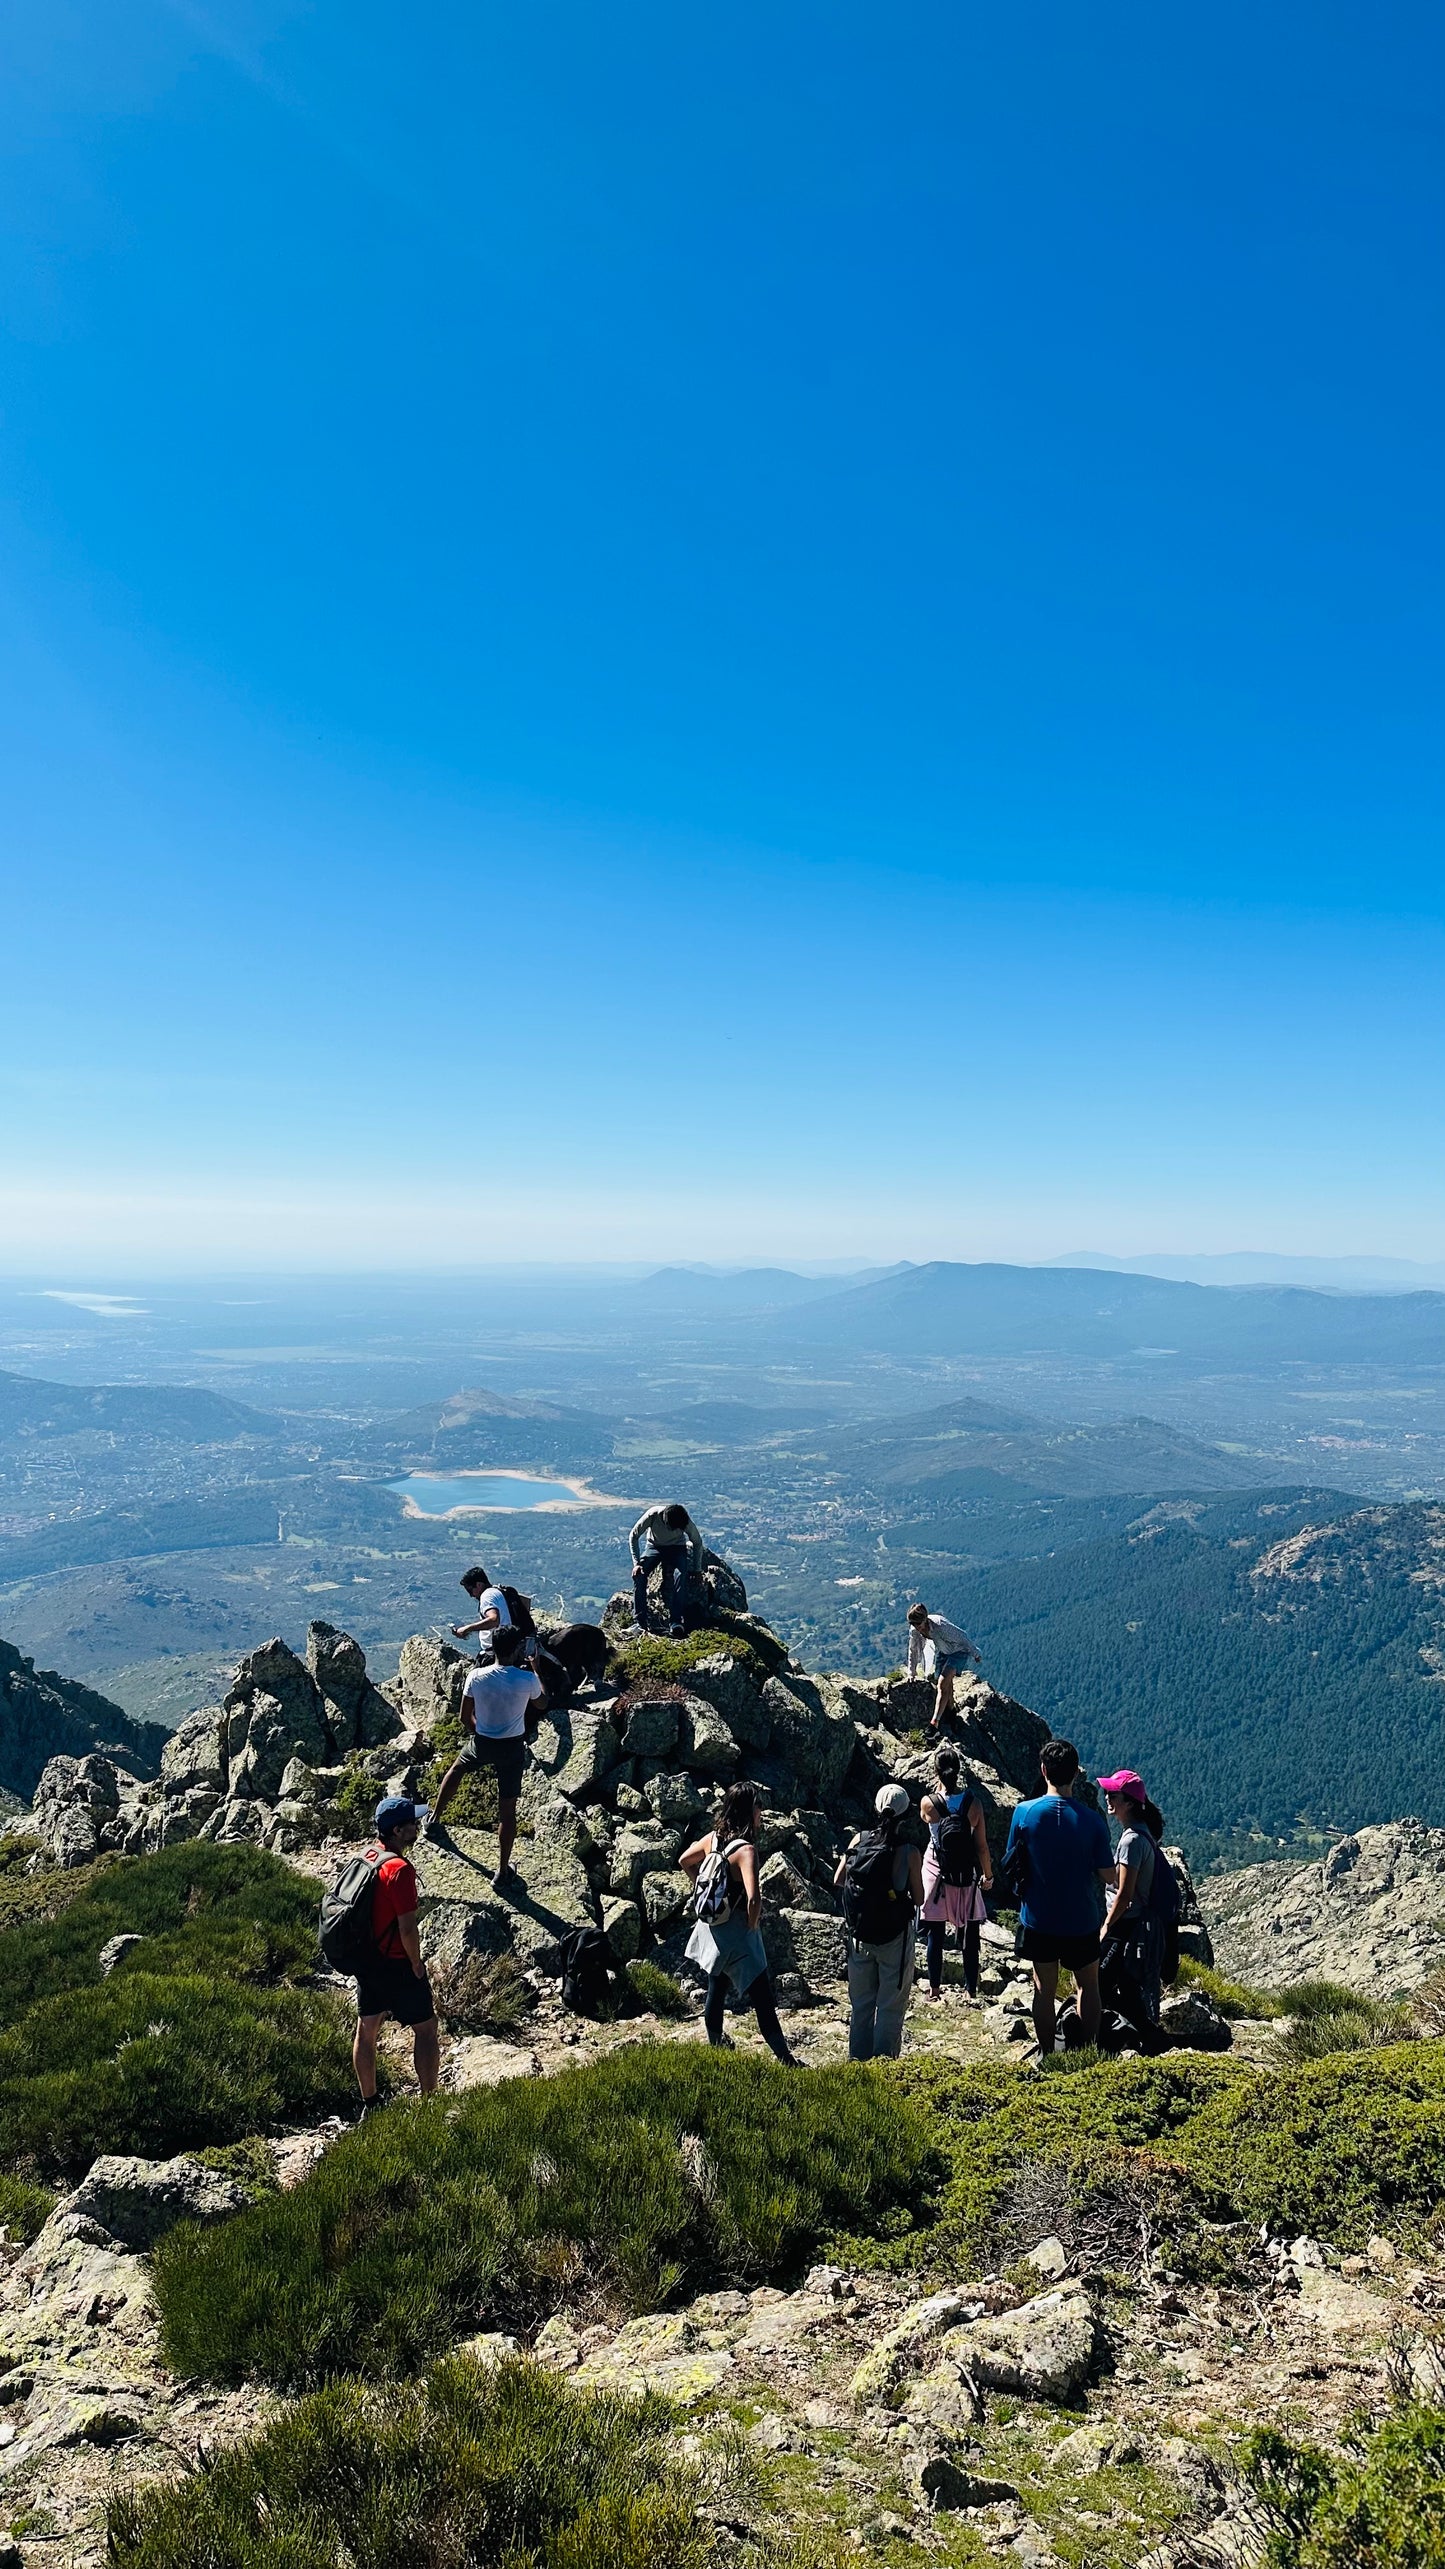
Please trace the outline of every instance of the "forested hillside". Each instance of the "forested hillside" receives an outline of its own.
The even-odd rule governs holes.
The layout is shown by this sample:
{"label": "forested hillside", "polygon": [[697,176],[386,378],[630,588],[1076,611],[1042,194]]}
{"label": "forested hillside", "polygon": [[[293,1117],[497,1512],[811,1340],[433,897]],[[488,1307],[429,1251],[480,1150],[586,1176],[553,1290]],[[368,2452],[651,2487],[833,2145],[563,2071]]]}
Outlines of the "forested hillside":
{"label": "forested hillside", "polygon": [[[951,1598],[982,1647],[989,1677],[1076,1738],[1088,1762],[1137,1765],[1176,1827],[1198,1836],[1251,1821],[1270,1834],[1289,1834],[1298,1820],[1349,1828],[1407,1813],[1445,1821],[1445,1615],[1440,1571],[1445,1511],[1429,1506],[1322,1512],[1313,1523],[1286,1492],[1246,1498],[1160,1502],[1125,1528],[1042,1555],[1000,1563],[955,1583]],[[951,1583],[941,1580],[935,1593],[947,1610]]]}

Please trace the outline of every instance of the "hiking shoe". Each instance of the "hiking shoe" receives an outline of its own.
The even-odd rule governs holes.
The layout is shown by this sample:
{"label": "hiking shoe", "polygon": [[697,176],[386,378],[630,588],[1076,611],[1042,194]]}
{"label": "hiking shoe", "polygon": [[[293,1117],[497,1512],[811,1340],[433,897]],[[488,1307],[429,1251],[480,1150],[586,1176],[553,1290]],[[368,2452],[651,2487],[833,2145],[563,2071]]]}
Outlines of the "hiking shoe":
{"label": "hiking shoe", "polygon": [[357,2119],[358,2125],[383,2108],[384,2100],[379,2094],[362,2100]]}
{"label": "hiking shoe", "polygon": [[508,1888],[516,1882],[518,1878],[515,1865],[509,1864],[504,1867],[499,1867],[492,1877],[492,1887],[500,1890]]}
{"label": "hiking shoe", "polygon": [[450,1831],[443,1820],[430,1819],[422,1827],[419,1834],[427,1842],[449,1848],[453,1843]]}

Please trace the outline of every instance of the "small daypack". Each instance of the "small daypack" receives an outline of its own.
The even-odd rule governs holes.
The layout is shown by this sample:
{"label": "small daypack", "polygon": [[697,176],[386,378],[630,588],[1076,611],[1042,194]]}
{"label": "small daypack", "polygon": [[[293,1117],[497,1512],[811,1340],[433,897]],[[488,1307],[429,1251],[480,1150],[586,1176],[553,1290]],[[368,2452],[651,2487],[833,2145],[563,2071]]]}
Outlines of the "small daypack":
{"label": "small daypack", "polygon": [[322,1958],[335,1971],[354,1976],[363,1971],[378,1951],[372,1927],[372,1906],[380,1866],[388,1857],[385,1848],[374,1848],[350,1859],[333,1885],[324,1892],[320,1905],[319,1941]]}
{"label": "small daypack", "polygon": [[561,1941],[559,1952],[562,1973],[561,1984],[563,2002],[570,2010],[594,2019],[611,2010],[615,1994],[616,1964],[602,1929],[588,1925],[573,1930]]}
{"label": "small daypack", "polygon": [[888,1945],[898,1937],[912,1913],[906,1890],[901,1893],[893,1886],[899,1848],[897,1842],[880,1830],[863,1833],[846,1855],[843,1888],[843,1914],[848,1931],[858,1944]]}
{"label": "small daypack", "polygon": [[524,1639],[536,1637],[537,1628],[531,1610],[531,1599],[512,1586],[503,1584],[499,1591],[506,1603],[512,1626]]}
{"label": "small daypack", "polygon": [[948,1812],[938,1827],[936,1849],[941,1884],[963,1889],[972,1886],[977,1877],[976,1851],[970,1813],[971,1794],[965,1793],[962,1806],[957,1812]]}
{"label": "small daypack", "polygon": [[715,1837],[712,1848],[704,1859],[697,1875],[691,1910],[696,1921],[711,1926],[719,1925],[732,1914],[732,1884],[728,1859],[745,1841],[737,1838],[722,1847]]}
{"label": "small daypack", "polygon": [[1182,1898],[1178,1880],[1161,1847],[1156,1845],[1154,1867],[1146,1915],[1158,1931],[1161,1981],[1169,1986],[1177,1979],[1180,1959],[1179,1927],[1182,1910]]}

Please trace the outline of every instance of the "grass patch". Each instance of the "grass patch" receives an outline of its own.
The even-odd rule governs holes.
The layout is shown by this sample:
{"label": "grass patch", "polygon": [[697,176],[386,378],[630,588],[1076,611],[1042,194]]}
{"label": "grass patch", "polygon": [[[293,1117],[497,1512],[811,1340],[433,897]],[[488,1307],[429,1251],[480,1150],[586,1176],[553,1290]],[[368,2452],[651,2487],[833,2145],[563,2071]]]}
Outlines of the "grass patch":
{"label": "grass patch", "polygon": [[578,2393],[529,2363],[509,2363],[492,2370],[454,2359],[417,2384],[392,2385],[383,2396],[348,2383],[318,2393],[256,2436],[177,2483],[125,2493],[110,2502],[107,2555],[114,2569],[315,2569],[394,2569],[402,2561],[414,2569],[579,2569],[708,2569],[715,2556],[714,2528],[698,2515],[699,2475],[681,2462],[671,2441],[672,2413],[655,2395],[639,2401]]}
{"label": "grass patch", "polygon": [[688,1673],[701,1661],[724,1653],[735,1658],[760,1687],[767,1676],[786,1664],[786,1651],[778,1644],[776,1658],[769,1657],[756,1634],[727,1629],[725,1620],[676,1640],[655,1634],[637,1635],[613,1646],[608,1670],[620,1686],[644,1681],[685,1686]]}
{"label": "grass patch", "polygon": [[[500,1819],[496,1772],[489,1766],[464,1776],[447,1807],[446,1825],[495,1830]],[[434,1755],[423,1776],[417,1798],[428,1804],[434,1803],[442,1780],[468,1737],[458,1716],[449,1712],[439,1717],[431,1729]],[[377,1791],[373,1785],[373,1808]],[[372,1825],[368,1813],[367,1832]]]}
{"label": "grass patch", "polygon": [[1400,2003],[1382,2004],[1360,1994],[1322,1983],[1307,1984],[1308,2004],[1299,2005],[1300,1992],[1284,1992],[1283,2004],[1293,2015],[1293,2021],[1278,2035],[1274,2048],[1279,2061],[1299,2064],[1331,2055],[1399,2043],[1412,2038],[1417,2030],[1409,2006]]}
{"label": "grass patch", "polygon": [[99,1952],[118,1933],[135,1932],[151,1940],[123,1960],[114,1978],[142,1969],[148,1976],[175,1971],[273,1982],[315,1967],[319,1890],[273,1856],[253,1847],[187,1842],[140,1859],[113,1859],[70,1875],[31,1877],[27,1887],[43,1882],[52,1906],[7,1930],[4,1943],[5,1970],[0,1980],[0,2027],[14,2025],[33,2005],[67,1991],[100,1985]]}
{"label": "grass patch", "polygon": [[1192,1989],[1211,2001],[1221,2014],[1230,2019],[1273,2019],[1285,2011],[1281,1994],[1241,1983],[1185,1954],[1180,1957],[1176,1988]]}
{"label": "grass patch", "polygon": [[0,2234],[12,2241],[19,2240],[28,2243],[35,2238],[54,2207],[56,2197],[48,2190],[11,2177],[0,2176]]}
{"label": "grass patch", "polygon": [[692,2012],[682,1986],[669,1974],[658,1966],[644,1960],[634,1960],[626,1966],[624,1977],[628,1987],[643,2010],[657,2018],[679,2021],[690,2016]]}
{"label": "grass patch", "polygon": [[528,2326],[581,2287],[611,2304],[639,2312],[701,2290],[794,2274],[832,2233],[903,2222],[942,2171],[920,2115],[888,2084],[858,2070],[828,2069],[800,2077],[761,2059],[641,2043],[559,2076],[391,2110],[339,2141],[302,2185],[211,2231],[179,2230],[160,2245],[153,2268],[168,2358],[180,2372],[306,2388],[342,2372],[405,2377],[468,2329]]}
{"label": "grass patch", "polygon": [[[88,1865],[69,1869],[55,1867],[40,1841],[28,1838],[8,1838],[0,1842],[0,1933],[51,1919],[89,1890],[98,1876],[117,1867],[123,1859],[108,1853]],[[33,1872],[26,1870],[29,1860],[37,1854],[43,1859]]]}
{"label": "grass patch", "polygon": [[1269,2527],[1262,2559],[1269,2569],[1440,2569],[1445,2562],[1445,2410],[1413,2404],[1404,2406],[1372,2430],[1362,2423],[1340,2457],[1266,2429],[1248,2438],[1239,2457],[1244,2478]]}
{"label": "grass patch", "polygon": [[220,2144],[343,2109],[353,2101],[349,2027],[344,2010],[332,1995],[287,1987],[264,1989],[174,1970],[163,1975],[119,1970],[105,1983],[45,1999],[0,2038],[0,2165],[76,2180],[96,2156],[109,2151],[163,2157],[184,2149]]}
{"label": "grass patch", "polygon": [[430,1979],[439,2015],[451,2026],[463,2032],[504,2036],[516,2030],[536,2005],[536,1996],[521,1965],[510,1951],[491,1956],[468,1950],[449,1971],[431,1967]]}

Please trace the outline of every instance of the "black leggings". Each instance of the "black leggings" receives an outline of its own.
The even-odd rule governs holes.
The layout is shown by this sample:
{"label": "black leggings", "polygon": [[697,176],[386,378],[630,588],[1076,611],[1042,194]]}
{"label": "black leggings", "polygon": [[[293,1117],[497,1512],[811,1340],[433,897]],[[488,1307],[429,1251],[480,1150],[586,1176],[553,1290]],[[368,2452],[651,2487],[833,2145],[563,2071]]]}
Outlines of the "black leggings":
{"label": "black leggings", "polygon": [[[760,2031],[769,2047],[780,2060],[791,2061],[792,2055],[778,2017],[768,1972],[759,1974],[743,1994],[744,2002],[753,2008]],[[715,1971],[709,1976],[704,2012],[704,2023],[710,2044],[716,2045],[723,2039],[725,2010],[730,1981],[725,1971]]]}
{"label": "black leggings", "polygon": [[[930,1989],[936,1993],[941,1988],[945,1942],[947,1931],[946,1921],[926,1923],[926,1954],[927,1972]],[[977,1996],[980,1959],[980,1921],[974,1920],[962,1930],[962,1948],[966,1989],[970,1996]]]}

